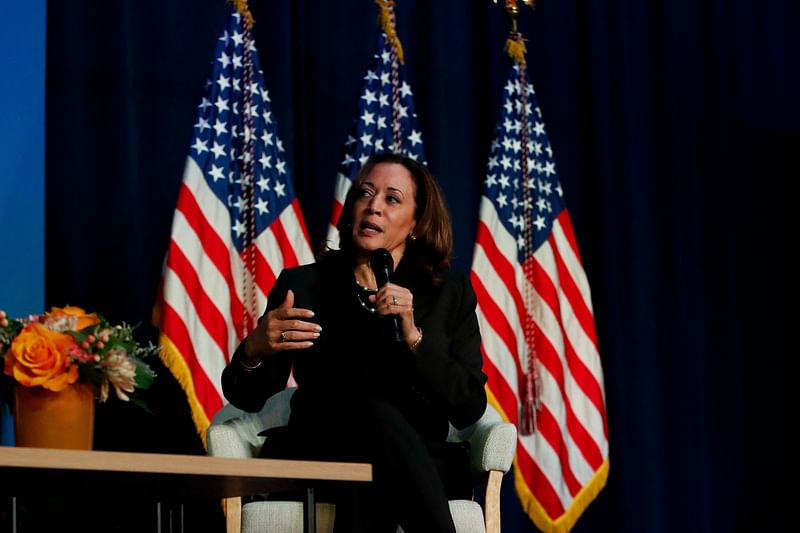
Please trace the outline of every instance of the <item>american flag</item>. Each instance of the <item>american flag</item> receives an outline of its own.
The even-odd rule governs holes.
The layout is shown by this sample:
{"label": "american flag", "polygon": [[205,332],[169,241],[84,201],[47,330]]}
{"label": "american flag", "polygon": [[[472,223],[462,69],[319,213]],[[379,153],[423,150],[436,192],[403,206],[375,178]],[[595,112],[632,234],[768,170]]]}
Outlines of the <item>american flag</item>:
{"label": "american flag", "polygon": [[[568,531],[604,485],[608,474],[608,442],[603,379],[589,288],[536,96],[523,67],[515,64],[505,86],[503,106],[487,167],[472,267],[471,279],[478,297],[478,312],[483,341],[484,369],[489,378],[487,385],[491,403],[509,420],[521,428],[515,460],[515,483],[523,508],[540,529],[547,532]],[[526,402],[534,409],[525,409]]]}
{"label": "american flag", "polygon": [[338,233],[335,228],[347,193],[364,162],[373,154],[390,151],[400,153],[424,163],[423,143],[415,111],[411,87],[404,79],[403,66],[400,61],[396,47],[396,40],[389,39],[384,31],[379,29],[377,39],[377,49],[373,64],[366,74],[359,102],[359,114],[345,144],[345,154],[337,174],[336,184],[327,241],[330,248],[338,248]]}
{"label": "american flag", "polygon": [[200,104],[173,219],[170,243],[164,267],[160,303],[162,358],[185,390],[197,429],[203,437],[211,417],[224,404],[220,380],[222,371],[240,341],[251,330],[258,315],[266,306],[266,297],[281,269],[314,261],[307,232],[293,188],[281,141],[277,134],[271,107],[250,29],[238,11],[232,11],[228,25],[216,45],[212,73]]}

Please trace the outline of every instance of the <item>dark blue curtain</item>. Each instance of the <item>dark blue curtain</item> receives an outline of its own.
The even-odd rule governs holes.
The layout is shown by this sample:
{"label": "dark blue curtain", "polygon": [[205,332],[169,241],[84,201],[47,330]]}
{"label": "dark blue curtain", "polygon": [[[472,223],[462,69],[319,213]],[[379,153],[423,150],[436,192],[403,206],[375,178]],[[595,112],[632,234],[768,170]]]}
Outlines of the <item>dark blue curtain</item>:
{"label": "dark blue curtain", "polygon": [[[800,176],[796,153],[800,140],[798,6],[789,0],[610,1],[540,0],[535,10],[523,9],[519,26],[528,39],[529,72],[537,91],[592,290],[605,382],[612,464],[607,485],[577,524],[574,531],[775,531],[787,523],[797,471],[797,443],[791,432],[794,375],[789,366],[785,212],[789,179]],[[46,305],[78,304],[116,321],[140,322],[142,338],[157,337],[149,321],[196,111],[228,6],[223,0],[135,0],[109,2],[50,0],[47,23],[46,172]],[[261,62],[314,248],[325,235],[336,172],[372,49],[377,9],[371,0],[251,1]],[[399,1],[397,29],[403,43],[430,167],[444,185],[456,231],[456,269],[469,270],[483,176],[509,62],[502,49],[509,24],[503,9],[487,0]],[[150,397],[154,417],[116,401],[100,407],[95,448],[203,454],[181,391],[163,368]],[[516,503],[510,476],[506,476],[503,531],[534,531]]]}

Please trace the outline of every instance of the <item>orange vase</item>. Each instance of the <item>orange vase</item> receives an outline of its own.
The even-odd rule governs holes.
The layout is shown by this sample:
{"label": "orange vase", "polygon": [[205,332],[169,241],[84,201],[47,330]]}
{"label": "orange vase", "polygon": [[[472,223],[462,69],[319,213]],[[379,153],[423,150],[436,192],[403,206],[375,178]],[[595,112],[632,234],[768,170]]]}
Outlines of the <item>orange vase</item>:
{"label": "orange vase", "polygon": [[94,393],[89,385],[76,383],[59,392],[50,391],[41,387],[27,387],[19,385],[14,386],[14,418],[16,446],[31,447],[91,450],[93,443],[94,417]]}

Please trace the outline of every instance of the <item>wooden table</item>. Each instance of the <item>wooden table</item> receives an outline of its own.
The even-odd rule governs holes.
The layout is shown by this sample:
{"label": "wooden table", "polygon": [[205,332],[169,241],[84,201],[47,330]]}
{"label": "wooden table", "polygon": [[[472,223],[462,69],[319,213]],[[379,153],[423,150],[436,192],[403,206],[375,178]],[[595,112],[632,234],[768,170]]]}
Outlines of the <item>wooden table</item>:
{"label": "wooden table", "polygon": [[312,461],[261,459],[241,459],[186,455],[47,449],[0,446],[0,493],[9,496],[40,495],[43,486],[56,486],[91,487],[115,486],[114,497],[119,497],[121,493],[139,497],[146,494],[160,506],[162,502],[177,503],[192,500],[218,499],[300,488],[308,489],[305,505],[305,528],[314,525],[314,486],[335,482],[367,482],[372,480],[372,469],[370,464]]}

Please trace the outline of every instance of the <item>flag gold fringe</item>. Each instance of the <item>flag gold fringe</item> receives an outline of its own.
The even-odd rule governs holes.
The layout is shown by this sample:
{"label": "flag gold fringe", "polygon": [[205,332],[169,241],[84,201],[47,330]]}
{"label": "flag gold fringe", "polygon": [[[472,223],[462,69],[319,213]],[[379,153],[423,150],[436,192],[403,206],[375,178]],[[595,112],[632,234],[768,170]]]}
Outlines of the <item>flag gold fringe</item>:
{"label": "flag gold fringe", "polygon": [[[604,487],[607,481],[609,470],[609,459],[607,458],[591,479],[574,498],[571,505],[562,516],[555,520],[550,517],[535,497],[522,475],[516,452],[514,459],[514,467],[515,487],[522,507],[525,512],[534,523],[538,529],[545,533],[568,533],[574,526],[580,516]],[[496,409],[504,421],[509,422],[509,418],[492,392],[486,386],[487,400]]]}
{"label": "flag gold fringe", "polygon": [[380,12],[379,17],[380,24],[382,29],[386,35],[388,40],[394,48],[399,62],[402,64],[404,63],[404,58],[402,45],[396,32],[394,14],[393,12],[395,3],[395,0],[376,0],[376,3],[379,7]]}
{"label": "flag gold fringe", "polygon": [[195,391],[190,371],[183,356],[171,340],[166,335],[161,334],[159,339],[162,350],[160,356],[165,365],[171,372],[185,392],[190,408],[193,421],[205,449],[206,447],[206,433],[210,424],[210,421],[198,399]]}
{"label": "flag gold fringe", "polygon": [[229,0],[229,3],[233,4],[237,11],[243,16],[248,29],[252,29],[254,23],[254,19],[248,5],[248,0]]}
{"label": "flag gold fringe", "polygon": [[518,64],[524,66],[526,63],[525,55],[527,52],[524,40],[518,33],[517,37],[509,36],[505,43],[505,50],[510,57]]}

